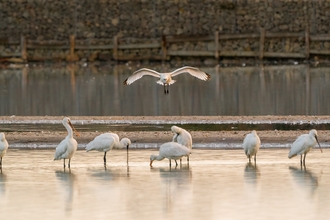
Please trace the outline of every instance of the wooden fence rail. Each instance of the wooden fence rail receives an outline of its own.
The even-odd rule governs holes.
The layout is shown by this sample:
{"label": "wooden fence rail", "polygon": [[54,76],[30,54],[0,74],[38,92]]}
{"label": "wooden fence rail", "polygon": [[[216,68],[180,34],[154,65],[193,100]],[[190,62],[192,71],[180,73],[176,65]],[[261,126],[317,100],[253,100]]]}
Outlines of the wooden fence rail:
{"label": "wooden fence rail", "polygon": [[[120,44],[117,35],[111,41],[107,40],[110,44],[89,45],[75,38],[75,36],[70,36],[69,41],[46,41],[40,42],[33,40],[27,39],[23,35],[19,41],[10,39],[0,39],[0,46],[10,46],[15,45],[20,48],[20,52],[7,53],[0,51],[0,61],[10,61],[10,58],[19,58],[22,62],[29,61],[28,50],[36,50],[40,49],[47,50],[68,50],[67,61],[74,61],[79,60],[76,54],[76,50],[86,50],[97,51],[103,54],[105,51],[112,52],[112,60],[140,60],[144,59],[159,60],[169,60],[171,56],[184,56],[213,57],[216,59],[223,57],[255,57],[260,59],[269,58],[304,58],[308,59],[311,55],[330,55],[330,50],[324,50],[310,49],[311,42],[323,42],[330,41],[330,34],[310,35],[308,28],[304,32],[290,33],[274,33],[266,31],[261,27],[259,33],[245,34],[220,34],[217,30],[214,35],[200,36],[163,36],[157,43],[152,43]],[[230,40],[243,40],[245,39],[254,39],[259,41],[259,49],[255,51],[227,50],[221,49],[221,43]],[[184,42],[214,42],[214,48],[209,50],[172,50],[170,45]],[[119,50],[136,50],[138,49],[160,49],[160,55],[132,56],[134,55],[119,55]],[[268,40],[273,38],[285,40],[283,48],[284,52],[265,51],[265,44]],[[287,46],[290,38],[298,38],[304,42],[301,52],[288,52]]]}

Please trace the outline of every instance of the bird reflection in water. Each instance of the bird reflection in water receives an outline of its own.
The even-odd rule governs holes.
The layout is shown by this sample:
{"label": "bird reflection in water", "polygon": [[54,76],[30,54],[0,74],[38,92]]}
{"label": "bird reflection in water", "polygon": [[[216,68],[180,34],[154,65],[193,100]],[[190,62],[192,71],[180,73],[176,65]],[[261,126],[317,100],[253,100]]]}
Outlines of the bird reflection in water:
{"label": "bird reflection in water", "polygon": [[161,187],[165,204],[164,207],[166,207],[164,211],[167,213],[172,213],[172,207],[176,207],[176,202],[182,202],[182,198],[184,201],[184,197],[192,194],[186,191],[192,191],[192,171],[190,165],[180,165],[174,168],[172,167],[160,168],[150,168],[151,172],[159,172],[162,182]]}
{"label": "bird reflection in water", "polygon": [[4,195],[6,192],[6,185],[7,179],[6,174],[3,173],[1,168],[0,177],[0,195]]}
{"label": "bird reflection in water", "polygon": [[256,163],[248,162],[245,167],[244,172],[244,177],[246,181],[246,182],[251,183],[255,185],[256,185],[260,176],[260,172],[258,167]]}
{"label": "bird reflection in water", "polygon": [[322,173],[322,169],[319,174],[317,174],[306,168],[306,165],[302,164],[301,163],[300,168],[294,166],[290,166],[289,169],[296,183],[305,189],[305,188],[309,188],[310,190],[310,195],[312,196],[317,188],[323,172]]}
{"label": "bird reflection in water", "polygon": [[55,173],[57,179],[59,180],[61,191],[63,191],[64,196],[65,200],[65,212],[69,214],[71,214],[72,209],[72,205],[74,196],[74,191],[76,183],[76,175],[70,171],[72,170],[70,168],[67,172],[66,169],[62,169],[64,170],[56,170]]}

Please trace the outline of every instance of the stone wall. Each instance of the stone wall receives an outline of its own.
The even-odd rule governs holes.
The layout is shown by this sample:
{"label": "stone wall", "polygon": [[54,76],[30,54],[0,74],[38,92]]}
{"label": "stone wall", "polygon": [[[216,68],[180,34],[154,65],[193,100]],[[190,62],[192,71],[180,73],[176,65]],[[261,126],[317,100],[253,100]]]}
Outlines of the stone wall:
{"label": "stone wall", "polygon": [[[202,0],[104,0],[69,0],[65,1],[51,0],[1,0],[0,5],[0,39],[10,38],[18,41],[22,35],[31,40],[42,41],[68,41],[70,35],[75,35],[77,40],[90,44],[97,40],[96,42],[112,40],[114,36],[118,36],[122,44],[138,42],[141,38],[144,42],[159,39],[164,35],[213,35],[217,31],[222,34],[258,33],[261,27],[270,32],[300,32],[309,29],[311,34],[328,34],[330,29],[330,1],[326,0]],[[247,48],[256,48],[256,42],[244,43]],[[239,48],[245,50],[240,44]]]}

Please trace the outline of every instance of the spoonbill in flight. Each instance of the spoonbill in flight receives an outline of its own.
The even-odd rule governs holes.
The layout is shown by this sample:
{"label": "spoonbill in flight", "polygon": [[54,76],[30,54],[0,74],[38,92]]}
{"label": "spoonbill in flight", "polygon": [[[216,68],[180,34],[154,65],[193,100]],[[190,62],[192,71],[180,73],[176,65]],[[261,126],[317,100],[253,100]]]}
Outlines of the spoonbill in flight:
{"label": "spoonbill in flight", "polygon": [[154,160],[156,160],[160,161],[164,159],[165,158],[169,159],[169,164],[171,168],[171,160],[174,159],[177,167],[177,165],[178,165],[176,160],[180,159],[184,156],[190,156],[188,155],[192,152],[188,148],[176,142],[168,142],[163,144],[162,144],[159,149],[159,155],[151,155],[150,158],[150,167],[152,167],[152,164]]}
{"label": "spoonbill in flight", "polygon": [[[323,152],[320,144],[317,137],[317,131],[314,129],[312,129],[308,134],[304,134],[299,136],[293,143],[288,155],[288,159],[289,157],[290,159],[295,156],[300,155],[300,163],[305,165],[305,161],[306,155],[311,149],[313,147],[314,147],[317,142],[322,153]],[[302,160],[302,156],[304,153],[304,157]]]}
{"label": "spoonbill in flight", "polygon": [[106,166],[106,156],[107,152],[111,150],[113,148],[122,148],[126,147],[127,151],[127,164],[128,162],[128,150],[129,146],[131,143],[130,139],[126,138],[119,140],[119,136],[117,134],[113,133],[104,133],[94,138],[94,140],[87,144],[86,149],[87,153],[89,151],[95,150],[100,152],[104,152],[104,156],[103,158],[104,162],[104,166]]}
{"label": "spoonbill in flight", "polygon": [[244,137],[243,145],[244,151],[246,155],[249,158],[249,162],[251,162],[251,157],[254,156],[254,161],[256,164],[256,155],[260,147],[260,139],[255,130],[254,129],[251,133],[247,134],[245,138]]}
{"label": "spoonbill in flight", "polygon": [[207,73],[204,72],[197,68],[188,66],[187,66],[177,69],[172,72],[162,73],[157,72],[157,71],[145,68],[140,69],[136,71],[129,77],[124,81],[124,85],[129,85],[133,83],[135,81],[146,75],[155,76],[153,77],[161,78],[155,83],[157,83],[164,86],[164,93],[167,94],[169,93],[169,85],[173,84],[177,81],[172,79],[172,77],[176,76],[183,73],[188,73],[193,76],[197,78],[205,81],[209,80],[211,76]]}
{"label": "spoonbill in flight", "polygon": [[76,140],[73,137],[73,129],[76,134],[79,138],[80,135],[73,126],[70,121],[70,118],[66,117],[62,120],[62,123],[67,130],[68,131],[68,135],[60,143],[56,148],[55,154],[54,156],[54,160],[59,160],[63,159],[64,161],[64,168],[66,167],[65,163],[65,159],[69,159],[68,166],[69,169],[70,167],[70,163],[71,159],[75,153],[77,149],[78,144]]}

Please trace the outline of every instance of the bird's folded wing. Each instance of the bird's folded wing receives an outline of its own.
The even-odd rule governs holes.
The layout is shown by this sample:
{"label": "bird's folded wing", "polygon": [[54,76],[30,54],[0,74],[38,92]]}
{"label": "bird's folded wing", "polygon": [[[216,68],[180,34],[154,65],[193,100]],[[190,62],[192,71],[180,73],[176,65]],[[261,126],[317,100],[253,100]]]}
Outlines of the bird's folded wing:
{"label": "bird's folded wing", "polygon": [[172,72],[172,74],[171,74],[173,77],[182,73],[188,73],[193,76],[202,80],[206,81],[210,79],[211,77],[210,75],[204,72],[197,68],[193,67],[186,66],[181,68],[180,68]]}
{"label": "bird's folded wing", "polygon": [[149,69],[145,68],[141,68],[143,69],[140,69],[134,72],[131,76],[127,78],[124,82],[125,85],[129,85],[133,83],[135,81],[139,79],[145,75],[149,75],[151,76],[158,77],[159,79],[160,74],[156,71]]}

